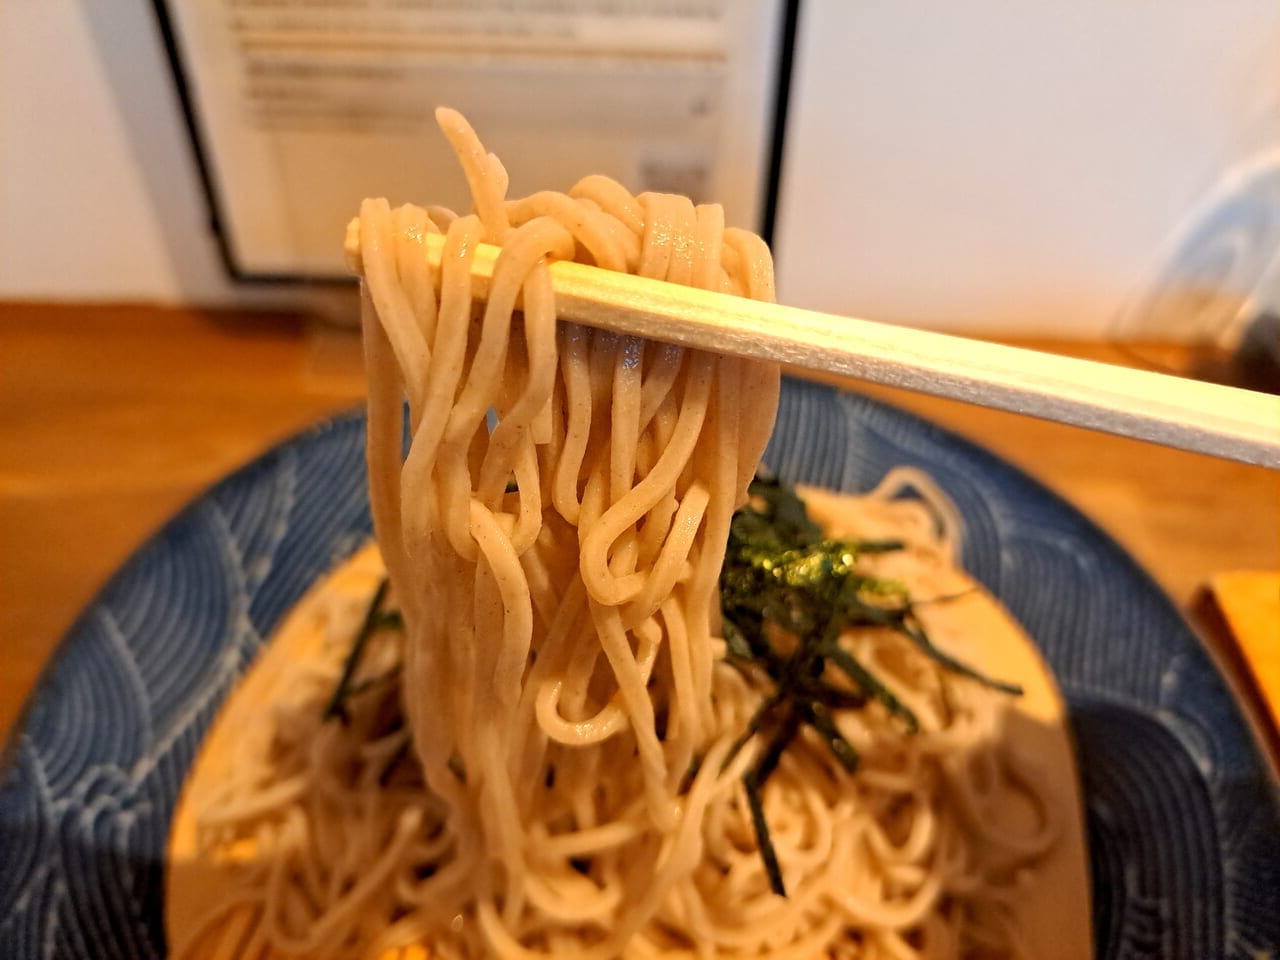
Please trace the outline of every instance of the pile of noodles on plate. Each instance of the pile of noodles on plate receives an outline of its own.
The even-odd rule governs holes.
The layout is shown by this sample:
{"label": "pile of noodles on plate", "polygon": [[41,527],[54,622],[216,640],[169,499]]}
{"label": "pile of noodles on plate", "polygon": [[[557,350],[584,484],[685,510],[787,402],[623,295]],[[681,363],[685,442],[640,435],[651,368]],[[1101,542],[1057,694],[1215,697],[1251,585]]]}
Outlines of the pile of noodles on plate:
{"label": "pile of noodles on plate", "polygon": [[[224,773],[188,793],[195,852],[232,881],[201,897],[201,918],[171,935],[182,956],[526,958],[701,957],[1025,957],[1031,948],[1015,902],[1061,831],[1063,818],[1026,751],[1011,750],[1006,731],[1013,691],[940,652],[963,644],[967,607],[987,603],[954,563],[959,521],[927,478],[903,470],[860,498],[805,491],[755,477],[778,405],[778,367],[586,328],[558,319],[548,262],[563,259],[753,298],[773,298],[771,255],[759,237],[725,225],[721,207],[657,193],[636,195],[598,175],[560,192],[507,200],[505,172],[457,112],[437,112],[471,186],[473,214],[366,200],[347,233],[348,260],[361,277],[368,400],[369,489],[377,542],[315,591],[286,628],[293,653],[278,664],[255,717],[224,742]],[[471,262],[480,243],[502,247],[485,298],[476,295]],[[424,254],[428,235],[444,235],[440,268]]]}

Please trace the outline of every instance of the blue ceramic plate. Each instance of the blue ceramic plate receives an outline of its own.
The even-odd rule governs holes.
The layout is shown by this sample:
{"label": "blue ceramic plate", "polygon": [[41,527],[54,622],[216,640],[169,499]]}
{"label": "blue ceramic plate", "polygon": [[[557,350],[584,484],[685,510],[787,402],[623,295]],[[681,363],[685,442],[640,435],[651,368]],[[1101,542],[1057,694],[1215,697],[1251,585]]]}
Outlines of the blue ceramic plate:
{"label": "blue ceramic plate", "polygon": [[[895,463],[921,466],[939,479],[968,521],[965,563],[1035,636],[1067,697],[1084,780],[1098,956],[1104,958],[1254,957],[1280,951],[1280,798],[1229,690],[1188,627],[1154,584],[1112,540],[1051,493],[998,459],[941,429],[877,402],[798,382],[787,384],[767,462],[787,479],[849,490],[867,488]],[[362,416],[352,414],[306,432],[238,472],[189,507],[129,561],[79,619],[44,676],[7,751],[0,795],[0,957],[15,960],[54,957],[133,958],[165,955],[161,903],[167,830],[183,778],[219,705],[277,623],[314,580],[354,550],[371,533],[365,491]]]}

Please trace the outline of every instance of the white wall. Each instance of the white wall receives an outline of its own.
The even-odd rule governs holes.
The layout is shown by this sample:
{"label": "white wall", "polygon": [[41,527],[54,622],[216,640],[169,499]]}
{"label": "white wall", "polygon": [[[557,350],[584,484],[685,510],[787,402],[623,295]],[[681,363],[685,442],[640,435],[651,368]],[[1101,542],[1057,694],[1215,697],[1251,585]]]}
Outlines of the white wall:
{"label": "white wall", "polygon": [[[1280,3],[1275,0],[948,0],[803,0],[780,222],[775,238],[781,297],[789,303],[887,321],[974,331],[1036,331],[1079,336],[1103,336],[1149,281],[1191,212],[1227,171],[1269,145],[1280,145]],[[1239,248],[1243,229],[1228,238],[1221,223],[1215,237],[1200,236],[1206,250],[1184,253],[1187,270],[1203,282],[1213,257],[1255,255]],[[1276,244],[1276,231],[1255,231],[1249,242]],[[1246,283],[1244,263],[1218,274]]]}
{"label": "white wall", "polygon": [[[1060,0],[943,0],[906,4],[884,0],[805,0],[778,252],[781,290],[787,301],[884,319],[938,326],[1094,335],[1106,328],[1155,265],[1157,251],[1222,172],[1267,143],[1280,143],[1280,0]],[[0,0],[0,298],[179,301],[200,303],[261,302],[273,292],[235,287],[223,276],[149,0]],[[826,188],[833,180],[843,184],[835,204]]]}
{"label": "white wall", "polygon": [[239,291],[225,278],[208,223],[204,202],[150,0],[3,0],[0,4],[0,298],[224,303],[267,299],[260,290]]}

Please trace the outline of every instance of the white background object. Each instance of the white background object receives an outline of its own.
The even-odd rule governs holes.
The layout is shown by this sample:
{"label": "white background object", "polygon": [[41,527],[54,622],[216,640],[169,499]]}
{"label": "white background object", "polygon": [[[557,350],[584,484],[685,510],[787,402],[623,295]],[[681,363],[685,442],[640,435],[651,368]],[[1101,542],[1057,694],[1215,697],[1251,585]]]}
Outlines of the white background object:
{"label": "white background object", "polygon": [[880,0],[805,0],[801,14],[778,233],[779,296],[796,305],[885,321],[955,330],[1093,337],[1104,335],[1150,275],[1168,237],[1227,170],[1280,138],[1280,4],[1272,0],[1165,0],[1161,2],[978,0],[902,4]]}
{"label": "white background object", "polygon": [[568,187],[586,172],[605,173],[640,191],[678,192],[724,204],[729,223],[758,223],[770,152],[781,0],[468,0],[366,0],[358,4],[168,0],[235,263],[243,273],[338,277],[346,274],[337,237],[366,195],[468,209],[468,192],[450,148],[433,121],[436,105],[460,109],[507,168],[512,196]]}
{"label": "white background object", "polygon": [[[1076,0],[1070,3],[804,0],[776,251],[782,297],[801,306],[940,328],[1074,336],[1099,336],[1136,296],[1187,215],[1231,168],[1280,138],[1280,4],[1272,0]],[[0,299],[141,300],[219,305],[299,301],[301,290],[231,284],[223,272],[149,0],[5,0],[0,3]],[[820,174],[832,174],[843,186],[832,196],[821,192]]]}

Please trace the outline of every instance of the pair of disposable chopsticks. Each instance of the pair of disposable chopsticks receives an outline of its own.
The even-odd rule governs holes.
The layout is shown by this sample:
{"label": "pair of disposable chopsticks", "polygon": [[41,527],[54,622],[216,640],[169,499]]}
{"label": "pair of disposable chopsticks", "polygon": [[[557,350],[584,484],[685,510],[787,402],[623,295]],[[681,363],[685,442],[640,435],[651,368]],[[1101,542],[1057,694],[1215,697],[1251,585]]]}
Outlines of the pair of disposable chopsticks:
{"label": "pair of disposable chopsticks", "polygon": [[[750,300],[567,262],[554,262],[550,271],[560,317],[585,325],[746,358],[773,361],[830,374],[836,374],[1272,468],[1280,468],[1280,397],[1246,390],[942,334]],[[473,262],[473,287],[483,299],[500,248],[480,244]],[[439,265],[444,238],[430,235],[427,255]]]}

